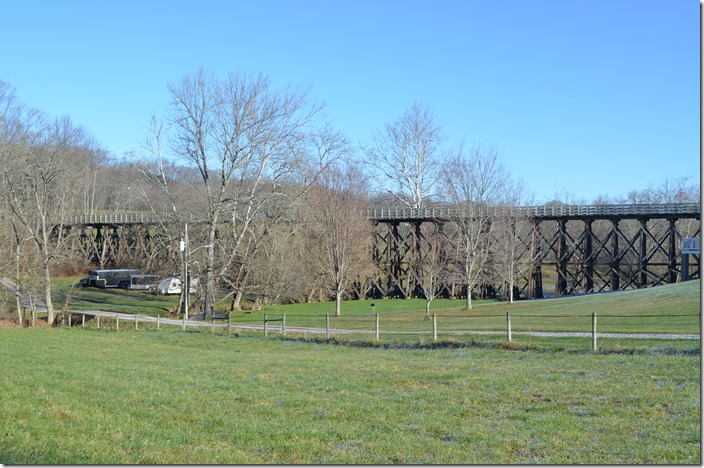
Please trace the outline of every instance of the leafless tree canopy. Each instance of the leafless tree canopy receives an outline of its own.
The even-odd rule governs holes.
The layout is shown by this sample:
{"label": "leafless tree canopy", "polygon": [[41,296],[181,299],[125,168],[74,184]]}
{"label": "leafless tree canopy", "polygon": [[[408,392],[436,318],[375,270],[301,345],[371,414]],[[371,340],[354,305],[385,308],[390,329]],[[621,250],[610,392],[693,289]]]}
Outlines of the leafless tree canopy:
{"label": "leafless tree canopy", "polygon": [[421,208],[437,193],[443,161],[445,155],[443,147],[444,139],[435,118],[429,110],[415,103],[397,121],[386,124],[384,131],[380,131],[372,137],[372,144],[365,149],[372,174],[379,187],[386,187],[402,203],[414,208]]}
{"label": "leafless tree canopy", "polygon": [[335,315],[341,315],[340,305],[342,297],[355,279],[371,274],[373,266],[370,257],[373,239],[372,227],[365,214],[368,203],[368,185],[359,166],[353,163],[331,165],[321,176],[319,183],[313,187],[308,198],[310,222],[306,231],[306,250],[309,257],[311,271],[317,272],[323,286],[334,296],[336,302]]}
{"label": "leafless tree canopy", "polygon": [[[267,76],[235,73],[222,77],[201,69],[167,86],[171,97],[164,112],[152,115],[142,149],[117,159],[68,117],[51,118],[20,103],[11,85],[0,81],[0,234],[8,241],[0,244],[0,275],[9,276],[47,304],[51,323],[62,314],[54,311],[50,279],[59,273],[76,274],[104,261],[103,252],[88,254],[78,238],[86,233],[62,224],[68,215],[105,213],[149,213],[161,216],[161,224],[150,229],[150,242],[159,248],[119,266],[141,268],[164,274],[180,274],[184,259],[177,246],[190,219],[188,252],[193,251],[191,272],[201,278],[205,293],[197,306],[208,317],[216,304],[215,290],[226,290],[230,310],[239,310],[245,301],[296,301],[335,298],[339,315],[341,298],[366,295],[366,283],[384,289],[392,283],[382,281],[374,247],[384,233],[374,230],[364,211],[373,203],[418,208],[449,204],[464,213],[444,225],[445,234],[419,230],[427,246],[409,266],[415,281],[404,286],[431,301],[448,283],[459,284],[470,308],[472,294],[485,282],[503,283],[502,290],[511,301],[517,278],[527,275],[522,249],[530,229],[527,219],[515,213],[496,219],[494,208],[530,204],[532,199],[507,171],[498,148],[487,146],[460,147],[451,155],[436,116],[417,102],[374,134],[360,152],[354,152],[355,145],[323,118],[323,107],[311,100],[308,90],[297,88],[275,89]],[[597,203],[697,203],[701,197],[698,181],[685,176],[615,198],[599,197]],[[620,231],[631,237],[638,226],[623,222]],[[548,203],[559,204],[572,200],[563,193]],[[440,238],[450,232],[454,235],[452,243]],[[23,317],[18,303],[17,318]]]}

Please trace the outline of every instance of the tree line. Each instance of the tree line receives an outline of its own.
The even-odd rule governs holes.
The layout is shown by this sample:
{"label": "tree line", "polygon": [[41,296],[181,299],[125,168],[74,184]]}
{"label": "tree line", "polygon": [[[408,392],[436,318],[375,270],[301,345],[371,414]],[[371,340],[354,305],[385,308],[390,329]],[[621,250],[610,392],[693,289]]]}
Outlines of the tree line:
{"label": "tree line", "polygon": [[[420,209],[442,203],[463,208],[472,215],[451,220],[458,241],[451,253],[437,243],[423,253],[423,263],[413,266],[418,286],[429,304],[451,277],[463,285],[468,306],[483,274],[490,269],[512,286],[522,272],[517,250],[522,227],[519,219],[492,220],[493,207],[527,205],[534,201],[522,182],[513,179],[496,147],[451,145],[431,111],[416,102],[374,134],[367,145],[357,146],[325,120],[323,107],[315,103],[306,89],[273,89],[268,76],[233,73],[222,79],[202,68],[167,86],[171,97],[163,113],[149,118],[149,130],[139,151],[118,160],[68,117],[51,118],[19,102],[11,85],[0,81],[0,229],[7,241],[0,245],[1,273],[26,288],[40,291],[51,324],[62,314],[52,303],[51,277],[63,274],[76,274],[90,267],[77,255],[71,232],[61,224],[68,215],[108,212],[140,212],[171,215],[171,222],[158,226],[157,240],[174,253],[166,263],[143,263],[164,273],[178,270],[191,250],[194,271],[201,277],[204,292],[197,306],[210,318],[217,301],[227,300],[232,311],[240,309],[247,297],[256,296],[272,301],[336,300],[336,314],[341,314],[340,301],[358,287],[361,279],[375,276],[374,229],[364,214],[370,207],[396,205]],[[699,187],[685,177],[614,200],[600,199],[600,203],[699,201]],[[185,251],[173,250],[184,237],[186,222],[195,213],[206,221],[189,226]],[[502,249],[492,248],[500,238]],[[216,291],[228,291],[224,299]]]}

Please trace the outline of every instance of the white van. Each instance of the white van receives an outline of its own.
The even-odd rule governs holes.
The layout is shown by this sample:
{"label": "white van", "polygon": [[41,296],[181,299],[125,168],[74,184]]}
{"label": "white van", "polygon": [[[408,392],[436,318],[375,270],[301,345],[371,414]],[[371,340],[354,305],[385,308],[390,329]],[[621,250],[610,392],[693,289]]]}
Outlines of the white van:
{"label": "white van", "polygon": [[[158,294],[181,294],[182,283],[181,279],[176,277],[169,277],[164,279],[158,284],[157,291]],[[192,278],[190,281],[189,293],[194,294],[198,292],[199,280],[196,278]]]}

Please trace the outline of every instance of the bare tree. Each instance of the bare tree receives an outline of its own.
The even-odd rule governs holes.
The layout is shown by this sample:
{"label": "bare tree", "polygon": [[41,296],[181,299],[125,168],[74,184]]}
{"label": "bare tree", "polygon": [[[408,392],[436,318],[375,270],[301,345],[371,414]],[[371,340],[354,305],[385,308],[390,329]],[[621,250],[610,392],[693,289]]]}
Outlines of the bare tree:
{"label": "bare tree", "polygon": [[318,271],[335,299],[335,316],[341,315],[341,301],[351,282],[361,275],[369,273],[373,267],[370,256],[372,245],[372,226],[366,215],[368,188],[360,167],[352,162],[329,167],[321,176],[319,184],[312,187],[309,198],[310,206],[310,224],[306,233],[307,251],[312,263],[312,271]]}
{"label": "bare tree", "polygon": [[6,202],[19,228],[26,232],[36,247],[41,261],[45,304],[49,323],[54,324],[54,309],[51,293],[51,278],[50,267],[60,253],[65,239],[63,223],[66,214],[72,210],[76,201],[76,172],[70,156],[77,147],[93,144],[81,128],[75,126],[67,116],[48,123],[41,118],[17,121],[21,127],[17,130],[15,142],[4,145],[1,161]]}
{"label": "bare tree", "polygon": [[423,294],[426,300],[425,313],[425,320],[429,319],[431,302],[439,295],[446,286],[451,273],[451,263],[446,250],[446,241],[439,226],[435,226],[434,232],[425,232],[424,237],[427,244],[423,257],[417,266],[416,271],[418,278],[417,283]]}
{"label": "bare tree", "polygon": [[529,271],[530,263],[526,256],[526,240],[530,234],[530,219],[527,214],[521,212],[518,208],[529,203],[524,183],[520,181],[514,184],[507,183],[503,205],[500,210],[500,215],[496,221],[495,240],[493,247],[494,251],[495,269],[507,288],[504,295],[508,298],[510,303],[514,302],[514,290],[519,277]]}
{"label": "bare tree", "polygon": [[485,148],[475,146],[466,155],[461,147],[455,157],[450,160],[445,172],[445,178],[448,201],[456,207],[456,213],[452,218],[452,223],[456,228],[458,239],[458,262],[461,266],[460,275],[467,291],[466,308],[472,309],[472,290],[476,286],[485,265],[489,257],[492,235],[495,225],[496,206],[503,197],[505,184],[508,177],[507,171],[501,161],[498,153],[493,147]]}
{"label": "bare tree", "polygon": [[422,208],[430,198],[436,195],[437,185],[441,177],[441,164],[444,157],[442,146],[444,138],[433,114],[427,109],[416,103],[394,122],[386,124],[384,131],[379,131],[373,136],[371,145],[365,149],[371,169],[372,175],[380,187],[384,187],[400,201],[412,208]]}
{"label": "bare tree", "polygon": [[687,176],[673,179],[668,178],[663,181],[657,186],[651,185],[644,189],[631,191],[626,197],[621,197],[617,199],[618,203],[648,204],[669,203],[695,203],[699,201],[700,197],[700,189],[699,184],[693,182],[691,177]]}
{"label": "bare tree", "polygon": [[[207,250],[205,265],[204,315],[207,319],[211,314],[216,283],[224,277],[247,279],[235,272],[257,252],[254,225],[259,221],[273,223],[286,216],[293,201],[300,196],[315,178],[318,167],[307,160],[312,154],[306,137],[314,125],[320,108],[310,102],[305,91],[271,91],[268,78],[234,74],[221,81],[200,69],[196,74],[184,77],[180,83],[168,87],[172,97],[170,116],[172,131],[169,135],[170,147],[174,154],[195,166],[199,173],[207,228],[203,238],[204,245],[214,246]],[[222,222],[229,226],[227,236],[223,235]],[[325,166],[325,161],[318,161],[320,168]]]}

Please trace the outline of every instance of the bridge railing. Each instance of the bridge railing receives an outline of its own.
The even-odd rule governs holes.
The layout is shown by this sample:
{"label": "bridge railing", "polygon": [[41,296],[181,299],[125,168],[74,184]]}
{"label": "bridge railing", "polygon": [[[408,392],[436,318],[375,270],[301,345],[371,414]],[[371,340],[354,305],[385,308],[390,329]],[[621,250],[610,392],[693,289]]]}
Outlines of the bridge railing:
{"label": "bridge railing", "polygon": [[[156,224],[164,222],[167,223],[174,222],[175,218],[172,216],[149,213],[114,213],[112,214],[95,214],[73,215],[66,216],[61,219],[61,223],[69,225],[73,224],[78,225],[84,224],[88,225],[99,224],[117,225],[122,224]],[[191,215],[186,218],[181,220],[191,222],[201,222],[206,220],[205,216]]]}
{"label": "bridge railing", "polygon": [[[511,213],[537,218],[564,217],[604,217],[617,216],[621,217],[636,216],[654,216],[680,215],[700,216],[700,204],[694,203],[681,203],[679,204],[625,204],[603,205],[553,205],[509,207],[494,207],[484,208],[489,214],[501,216]],[[476,216],[477,210],[453,207],[437,207],[417,209],[402,207],[390,207],[366,210],[366,216],[372,220],[406,220],[429,219],[451,219],[459,217],[469,217]],[[153,224],[175,222],[173,216],[148,213],[114,213],[112,214],[90,214],[67,216],[61,219],[62,224],[71,225],[85,225],[106,224],[110,225],[129,224]],[[196,222],[206,221],[204,216],[192,215],[181,221]]]}
{"label": "bridge railing", "polygon": [[[700,215],[700,205],[695,203],[684,203],[682,204],[629,204],[607,205],[554,205],[510,207],[491,207],[487,209],[490,214],[501,216],[511,212],[531,217],[594,216],[636,216],[687,215]],[[431,219],[449,219],[476,215],[477,210],[451,207],[439,207],[418,209],[398,207],[367,210],[367,216],[371,219],[386,220]]]}

